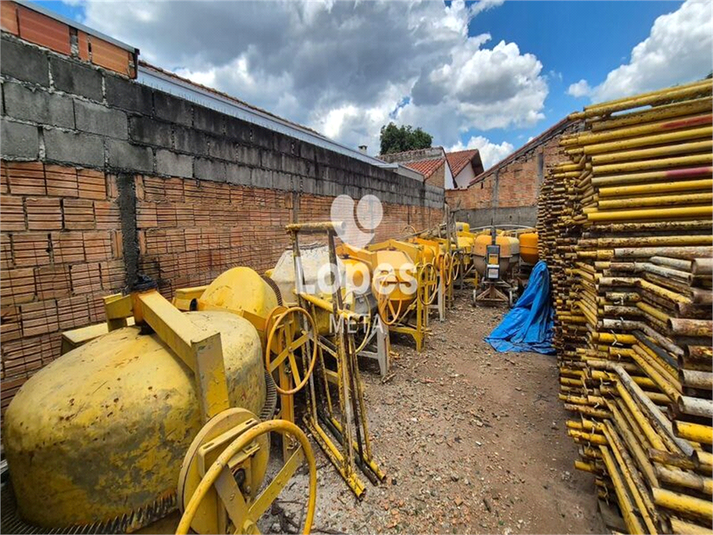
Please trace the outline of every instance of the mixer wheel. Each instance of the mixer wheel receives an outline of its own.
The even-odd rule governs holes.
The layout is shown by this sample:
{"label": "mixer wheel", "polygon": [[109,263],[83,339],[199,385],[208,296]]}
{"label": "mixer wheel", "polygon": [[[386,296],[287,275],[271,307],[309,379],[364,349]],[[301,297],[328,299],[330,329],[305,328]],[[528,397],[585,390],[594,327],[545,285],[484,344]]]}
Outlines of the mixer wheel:
{"label": "mixer wheel", "polygon": [[439,269],[439,271],[445,286],[450,286],[451,282],[453,279],[453,258],[450,253],[446,252],[439,255],[437,264]]}
{"label": "mixer wheel", "polygon": [[[210,420],[193,442],[184,462],[179,480],[180,505],[183,512],[176,534],[187,534],[190,528],[197,533],[259,533],[256,522],[268,510],[302,463],[306,460],[309,472],[309,493],[303,533],[310,533],[314,516],[316,500],[316,465],[312,450],[306,435],[293,423],[283,420],[274,420],[258,423],[256,418],[247,411],[240,409],[229,409]],[[264,478],[269,454],[269,433],[273,431],[292,436],[299,445],[268,485],[258,494]],[[192,474],[189,481],[186,474]]]}
{"label": "mixer wheel", "polygon": [[[389,326],[394,325],[401,317],[403,305],[403,300],[400,299],[396,300],[391,299],[391,295],[395,289],[400,288],[400,283],[398,277],[395,273],[385,273],[383,276],[375,281],[375,286],[378,312],[383,323]],[[389,287],[393,289],[390,292],[385,289]]]}
{"label": "mixer wheel", "polygon": [[434,302],[438,292],[437,279],[437,272],[435,266],[431,263],[419,264],[417,271],[418,287],[418,297],[422,305],[429,306]]}
{"label": "mixer wheel", "polygon": [[[268,335],[265,350],[265,364],[268,372],[272,373],[283,363],[289,364],[288,370],[295,386],[290,389],[283,389],[276,383],[276,390],[283,395],[293,395],[304,387],[313,371],[317,358],[318,350],[316,325],[313,318],[304,308],[296,307],[291,307],[278,315],[274,321]],[[307,356],[306,353],[310,339],[312,343],[311,355]],[[300,318],[305,319],[306,329],[301,323]],[[304,366],[307,357],[309,357],[308,364]],[[298,363],[303,363],[302,371]]]}

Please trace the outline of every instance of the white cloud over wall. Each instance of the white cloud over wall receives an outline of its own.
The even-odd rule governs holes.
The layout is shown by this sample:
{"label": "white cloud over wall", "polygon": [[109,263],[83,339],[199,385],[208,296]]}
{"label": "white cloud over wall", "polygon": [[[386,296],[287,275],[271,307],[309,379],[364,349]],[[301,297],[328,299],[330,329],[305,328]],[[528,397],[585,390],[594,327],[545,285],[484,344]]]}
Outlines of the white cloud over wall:
{"label": "white cloud over wall", "polygon": [[516,43],[502,41],[492,44],[490,34],[468,36],[468,22],[480,12],[500,5],[503,0],[484,0],[470,6],[456,0],[449,6],[434,1],[320,1],[140,2],[106,2],[99,0],[85,0],[85,24],[139,47],[143,59],[228,93],[257,106],[313,128],[350,146],[368,144],[372,153],[378,151],[379,128],[390,120],[420,127],[434,135],[434,143],[449,146],[458,142],[463,131],[535,125],[542,117],[548,88],[542,64],[534,55],[521,51]]}
{"label": "white cloud over wall", "polygon": [[488,169],[512,153],[516,149],[513,145],[506,141],[499,144],[493,143],[483,136],[472,136],[465,145],[460,141],[448,149],[448,152],[460,151],[470,149],[478,149],[483,163],[484,169]]}
{"label": "white cloud over wall", "polygon": [[603,82],[591,88],[585,79],[569,86],[568,93],[576,97],[588,95],[596,103],[695,80],[707,76],[713,69],[713,31],[712,4],[710,0],[687,0],[680,8],[671,13],[660,16],[655,21],[648,37],[633,48],[628,62],[611,71]]}

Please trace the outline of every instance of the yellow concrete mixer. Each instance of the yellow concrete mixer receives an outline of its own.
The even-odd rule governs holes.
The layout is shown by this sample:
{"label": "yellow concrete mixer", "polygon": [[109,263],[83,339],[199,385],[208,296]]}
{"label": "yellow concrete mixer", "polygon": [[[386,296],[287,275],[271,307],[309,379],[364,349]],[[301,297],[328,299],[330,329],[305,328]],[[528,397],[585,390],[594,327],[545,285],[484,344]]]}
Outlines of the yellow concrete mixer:
{"label": "yellow concrete mixer", "polygon": [[[219,309],[182,313],[154,289],[145,287],[130,294],[105,297],[106,334],[85,341],[44,368],[27,381],[9,405],[3,420],[3,445],[10,472],[11,488],[8,500],[3,489],[2,532],[117,533],[147,528],[176,509],[184,512],[176,529],[177,533],[256,533],[260,518],[305,459],[309,467],[309,495],[304,530],[309,532],[314,514],[316,494],[316,466],[306,435],[291,422],[271,419],[275,406],[269,403],[260,334],[248,319]],[[268,485],[265,480],[270,454],[270,432],[286,433],[298,445]],[[253,302],[253,312],[272,305],[258,295]],[[131,317],[136,324],[126,325]]]}
{"label": "yellow concrete mixer", "polygon": [[411,336],[416,344],[417,351],[421,351],[428,331],[429,308],[433,306],[438,295],[437,272],[434,262],[435,258],[435,249],[419,244],[396,240],[388,240],[367,247],[371,253],[372,291],[377,300],[379,313],[382,320],[388,326],[390,331]]}
{"label": "yellow concrete mixer", "polygon": [[477,235],[474,244],[474,266],[479,276],[477,285],[473,292],[473,306],[481,303],[493,305],[506,303],[510,306],[514,304],[517,293],[517,271],[519,267],[519,240],[515,237],[507,236],[493,227],[489,231]]}
{"label": "yellow concrete mixer", "polygon": [[518,280],[520,288],[524,288],[528,283],[532,269],[539,260],[539,256],[538,243],[539,239],[537,233],[531,229],[524,229],[517,233],[517,239],[520,240],[520,268],[518,271]]}

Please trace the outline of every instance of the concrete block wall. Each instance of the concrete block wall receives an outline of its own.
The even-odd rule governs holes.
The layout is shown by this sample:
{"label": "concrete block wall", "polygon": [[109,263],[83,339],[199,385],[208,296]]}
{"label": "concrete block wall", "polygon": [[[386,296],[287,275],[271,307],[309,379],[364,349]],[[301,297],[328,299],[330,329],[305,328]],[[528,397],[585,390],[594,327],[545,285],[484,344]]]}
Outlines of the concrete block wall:
{"label": "concrete block wall", "polygon": [[289,242],[283,228],[291,221],[328,220],[335,195],[346,194],[356,199],[371,193],[382,201],[384,218],[375,235],[378,240],[394,235],[410,224],[422,229],[442,222],[444,190],[239,120],[152,89],[96,66],[2,34],[0,69],[2,142],[0,239],[2,270],[1,334],[3,408],[28,377],[59,355],[61,331],[104,320],[102,296],[122,291],[141,272],[155,278],[167,298],[178,288],[205,284],[231,266],[246,265],[262,271],[272,266]]}

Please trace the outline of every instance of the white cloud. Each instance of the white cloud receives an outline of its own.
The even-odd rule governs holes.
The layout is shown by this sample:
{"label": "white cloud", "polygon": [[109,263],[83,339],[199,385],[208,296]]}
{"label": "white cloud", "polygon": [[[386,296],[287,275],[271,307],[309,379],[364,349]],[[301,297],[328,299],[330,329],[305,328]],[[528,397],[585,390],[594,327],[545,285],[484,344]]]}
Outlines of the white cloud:
{"label": "white cloud", "polygon": [[459,151],[469,149],[478,149],[485,169],[488,169],[506,157],[514,151],[515,147],[507,141],[497,144],[493,143],[488,139],[482,136],[472,136],[465,145],[460,141],[451,147],[447,152]]}
{"label": "white cloud", "polygon": [[592,100],[598,102],[662,88],[702,78],[708,75],[713,69],[713,23],[710,0],[687,0],[677,11],[657,17],[653,25],[649,36],[633,48],[629,62],[620,66],[608,73],[606,80],[591,90]]}
{"label": "white cloud", "polygon": [[368,144],[372,153],[378,150],[379,128],[390,120],[421,127],[434,136],[434,144],[451,145],[467,130],[530,126],[542,118],[548,87],[541,63],[534,55],[522,52],[516,43],[502,41],[492,46],[489,35],[468,36],[468,24],[476,14],[501,4],[503,0],[485,0],[467,7],[462,0],[455,0],[449,5],[428,0],[390,1],[326,1],[299,0],[212,2],[106,2],[102,0],[85,0],[85,24],[141,48],[142,58],[297,122],[308,125],[349,145]]}
{"label": "white cloud", "polygon": [[581,81],[571,84],[568,89],[566,93],[576,98],[579,98],[590,95],[592,90],[588,83],[585,79],[579,80]]}

